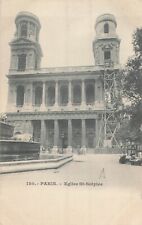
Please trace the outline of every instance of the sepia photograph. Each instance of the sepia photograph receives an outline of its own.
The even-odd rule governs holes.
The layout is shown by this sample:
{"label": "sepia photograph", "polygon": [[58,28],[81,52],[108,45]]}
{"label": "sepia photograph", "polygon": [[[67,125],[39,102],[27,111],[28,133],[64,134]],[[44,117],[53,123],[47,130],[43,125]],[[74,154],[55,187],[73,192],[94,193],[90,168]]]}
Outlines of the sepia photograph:
{"label": "sepia photograph", "polygon": [[0,225],[133,225],[142,225],[142,220],[142,82],[142,0],[134,0],[81,0],[0,0],[0,133]]}

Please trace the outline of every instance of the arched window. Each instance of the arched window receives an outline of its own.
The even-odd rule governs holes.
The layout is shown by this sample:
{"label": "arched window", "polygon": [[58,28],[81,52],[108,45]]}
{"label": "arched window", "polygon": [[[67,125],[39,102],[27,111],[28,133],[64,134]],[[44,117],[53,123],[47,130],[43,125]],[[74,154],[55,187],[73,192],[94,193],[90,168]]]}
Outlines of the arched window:
{"label": "arched window", "polygon": [[42,103],[42,87],[38,86],[35,88],[35,104],[36,106],[40,106]]}
{"label": "arched window", "polygon": [[68,87],[66,86],[62,86],[60,89],[60,104],[63,105],[67,105],[68,101]]}
{"label": "arched window", "polygon": [[108,23],[105,23],[104,26],[104,33],[109,33],[109,27]]}
{"label": "arched window", "polygon": [[73,89],[73,104],[81,104],[81,89],[80,85],[75,85]]}
{"label": "arched window", "polygon": [[22,23],[21,26],[21,37],[27,37],[27,23]]}
{"label": "arched window", "polygon": [[86,88],[86,103],[88,104],[92,104],[90,105],[94,104],[95,99],[94,90],[94,86],[92,84],[88,84]]}
{"label": "arched window", "polygon": [[23,86],[19,86],[17,87],[16,98],[16,104],[18,107],[22,107],[24,103],[24,87]]}
{"label": "arched window", "polygon": [[18,56],[18,70],[20,71],[24,71],[26,68],[26,54],[22,54]]}
{"label": "arched window", "polygon": [[53,106],[55,103],[55,87],[51,86],[49,87],[48,88],[47,93],[47,97],[46,100],[47,98],[46,104],[50,106]]}

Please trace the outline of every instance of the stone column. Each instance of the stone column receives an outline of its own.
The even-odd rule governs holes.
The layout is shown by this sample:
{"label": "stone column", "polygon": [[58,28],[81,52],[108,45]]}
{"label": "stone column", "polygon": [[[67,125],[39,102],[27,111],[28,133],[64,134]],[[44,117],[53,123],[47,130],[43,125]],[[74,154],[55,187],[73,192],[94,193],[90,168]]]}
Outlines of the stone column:
{"label": "stone column", "polygon": [[99,90],[98,85],[98,80],[95,80],[95,104],[99,103],[98,102],[98,88]]}
{"label": "stone column", "polygon": [[31,84],[31,100],[30,103],[32,109],[33,107],[33,103],[34,105],[33,98],[33,81]]}
{"label": "stone column", "polygon": [[102,110],[103,105],[102,98],[103,92],[102,87],[102,83],[99,79],[95,81],[95,107],[100,109],[101,108]]}
{"label": "stone column", "polygon": [[45,81],[44,83],[43,81],[43,85],[42,96],[42,101],[41,108],[44,109],[45,109],[45,97],[46,89],[45,91],[46,85]]}
{"label": "stone column", "polygon": [[58,99],[59,93],[57,92],[59,92],[58,88],[59,90],[58,84],[59,86],[58,81],[55,81],[55,106],[58,107]]}
{"label": "stone column", "polygon": [[35,104],[35,86],[33,82],[32,87],[32,105],[34,108]]}
{"label": "stone column", "polygon": [[96,122],[96,144],[97,142],[96,146],[99,147],[99,146],[104,144],[104,141],[103,140],[105,139],[105,135],[104,122],[104,118],[102,114],[101,115],[97,117]]}
{"label": "stone column", "polygon": [[8,91],[8,95],[7,108],[7,112],[17,111],[16,110],[16,100],[17,96],[16,91],[16,89],[17,91],[16,86],[12,85],[13,84],[9,83]]}
{"label": "stone column", "polygon": [[18,67],[18,56],[14,55],[11,55],[10,69],[11,70],[16,70]]}
{"label": "stone column", "polygon": [[99,147],[99,142],[100,134],[98,124],[98,117],[95,121],[95,134],[96,142],[95,140],[96,146],[94,147]]}
{"label": "stone column", "polygon": [[100,79],[99,83],[100,87],[100,100],[102,103],[103,99],[103,85]]}
{"label": "stone column", "polygon": [[44,120],[41,120],[41,129],[40,142],[42,146],[45,146],[46,134],[46,125]]}
{"label": "stone column", "polygon": [[86,126],[85,119],[82,119],[82,145],[81,149],[83,153],[86,153]]}
{"label": "stone column", "polygon": [[52,151],[53,153],[57,153],[58,152],[58,148],[59,134],[59,129],[58,120],[55,119],[54,122],[54,145]]}
{"label": "stone column", "polygon": [[68,153],[71,153],[72,151],[72,121],[70,118],[68,121]]}
{"label": "stone column", "polygon": [[69,81],[68,90],[68,106],[71,106],[72,104],[72,85],[71,81]]}
{"label": "stone column", "polygon": [[33,85],[34,84],[30,83],[29,84],[28,83],[26,87],[25,91],[26,89],[25,94],[25,108],[24,106],[25,110],[29,110],[27,111],[32,110],[32,100],[33,88],[32,90]]}
{"label": "stone column", "polygon": [[82,106],[84,107],[86,104],[86,97],[85,84],[85,80],[82,80]]}

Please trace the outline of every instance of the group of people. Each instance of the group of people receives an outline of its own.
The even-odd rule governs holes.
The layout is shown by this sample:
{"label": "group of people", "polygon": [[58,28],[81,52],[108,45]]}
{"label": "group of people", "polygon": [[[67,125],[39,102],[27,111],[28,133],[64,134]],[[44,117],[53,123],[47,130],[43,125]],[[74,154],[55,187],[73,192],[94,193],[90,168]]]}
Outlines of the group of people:
{"label": "group of people", "polygon": [[124,164],[128,162],[129,163],[133,164],[133,165],[138,163],[139,164],[141,165],[142,163],[142,146],[137,144],[133,142],[132,143],[128,142],[127,141],[126,145],[121,146],[122,151],[123,155],[120,157],[119,162],[122,164]]}

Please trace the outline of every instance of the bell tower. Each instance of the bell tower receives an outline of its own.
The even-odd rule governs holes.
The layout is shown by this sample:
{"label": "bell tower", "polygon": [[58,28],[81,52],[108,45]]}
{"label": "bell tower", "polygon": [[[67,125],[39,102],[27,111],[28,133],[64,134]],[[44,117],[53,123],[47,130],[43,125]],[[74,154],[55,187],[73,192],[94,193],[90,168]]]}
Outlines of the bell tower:
{"label": "bell tower", "polygon": [[20,12],[16,17],[15,22],[16,26],[16,30],[14,39],[10,42],[11,52],[11,56],[10,71],[18,71],[35,70],[40,68],[40,60],[41,62],[42,53],[41,48],[39,42],[39,33],[41,26],[38,17],[37,17],[31,13],[27,12]]}
{"label": "bell tower", "polygon": [[120,40],[116,32],[117,23],[115,17],[111,14],[104,14],[100,16],[99,16],[96,21],[95,28],[96,32],[96,36],[93,42],[93,50],[95,61],[95,65],[98,66],[112,65],[114,66],[119,65],[119,56]]}

